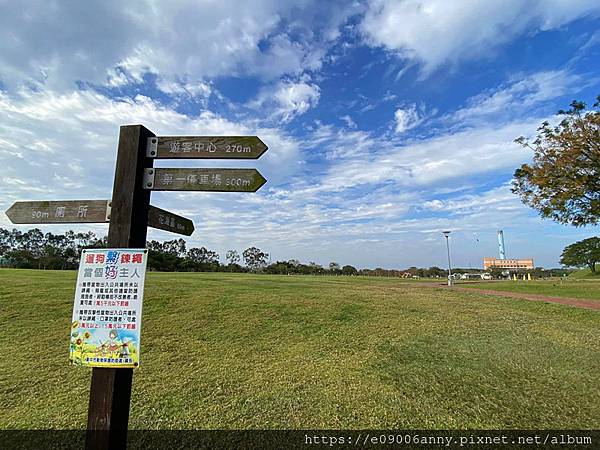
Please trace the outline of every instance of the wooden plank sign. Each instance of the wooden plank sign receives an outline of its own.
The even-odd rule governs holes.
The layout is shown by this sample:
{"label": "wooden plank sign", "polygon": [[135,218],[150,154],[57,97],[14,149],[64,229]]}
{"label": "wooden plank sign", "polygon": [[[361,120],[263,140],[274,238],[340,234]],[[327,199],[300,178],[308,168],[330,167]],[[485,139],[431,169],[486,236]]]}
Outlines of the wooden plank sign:
{"label": "wooden plank sign", "polygon": [[192,220],[175,214],[157,207],[150,205],[148,216],[148,225],[151,227],[188,236],[192,235],[195,228]]}
{"label": "wooden plank sign", "polygon": [[145,170],[144,188],[156,191],[202,191],[225,192],[255,192],[266,183],[266,179],[255,169],[200,168],[154,168]]}
{"label": "wooden plank sign", "polygon": [[68,200],[63,201],[32,201],[16,202],[5,212],[13,224],[40,224],[63,223],[104,223],[109,222],[110,218],[111,202],[108,200]]}
{"label": "wooden plank sign", "polygon": [[163,136],[148,138],[147,145],[147,156],[151,158],[168,159],[175,159],[179,158],[190,159],[258,159],[267,151],[268,147],[256,136]]}

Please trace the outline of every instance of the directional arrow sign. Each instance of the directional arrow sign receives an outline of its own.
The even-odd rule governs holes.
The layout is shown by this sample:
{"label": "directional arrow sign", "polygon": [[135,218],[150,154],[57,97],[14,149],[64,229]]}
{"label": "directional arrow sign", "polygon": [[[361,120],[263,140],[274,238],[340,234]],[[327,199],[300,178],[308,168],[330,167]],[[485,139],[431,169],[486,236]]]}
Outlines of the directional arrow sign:
{"label": "directional arrow sign", "polygon": [[151,168],[145,169],[144,188],[159,191],[205,191],[228,192],[256,192],[267,180],[255,169],[198,168]]}
{"label": "directional arrow sign", "polygon": [[34,201],[16,202],[5,212],[13,224],[75,223],[101,223],[110,221],[110,201],[106,200],[70,200],[68,201]]}
{"label": "directional arrow sign", "polygon": [[192,235],[195,229],[192,220],[189,219],[150,205],[148,217],[148,225],[151,227],[188,236]]}
{"label": "directional arrow sign", "polygon": [[258,159],[269,148],[256,136],[165,136],[163,137],[154,137],[148,138],[147,145],[147,156],[152,158],[169,159],[175,159],[179,158],[190,159]]}

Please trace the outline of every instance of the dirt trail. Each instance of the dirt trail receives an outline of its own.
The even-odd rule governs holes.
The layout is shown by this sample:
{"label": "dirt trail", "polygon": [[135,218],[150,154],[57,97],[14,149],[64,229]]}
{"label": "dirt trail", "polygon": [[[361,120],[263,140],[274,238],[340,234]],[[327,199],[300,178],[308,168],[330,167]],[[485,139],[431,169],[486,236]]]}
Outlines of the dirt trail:
{"label": "dirt trail", "polygon": [[[487,295],[491,295],[512,298],[563,304],[575,307],[597,310],[600,310],[600,301],[585,299],[565,297],[558,297],[534,294],[492,290],[488,289],[472,288],[467,288],[454,285],[451,289],[456,291],[476,293]],[[441,285],[437,283],[414,283],[420,286],[426,286],[432,288],[449,288],[445,285]]]}

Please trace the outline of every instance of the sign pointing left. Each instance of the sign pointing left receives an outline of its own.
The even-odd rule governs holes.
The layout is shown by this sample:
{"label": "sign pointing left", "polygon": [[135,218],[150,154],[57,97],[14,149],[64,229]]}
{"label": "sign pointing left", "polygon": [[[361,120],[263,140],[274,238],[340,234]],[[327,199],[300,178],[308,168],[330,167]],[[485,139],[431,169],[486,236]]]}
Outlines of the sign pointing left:
{"label": "sign pointing left", "polygon": [[63,223],[106,223],[110,221],[111,202],[108,200],[71,200],[67,201],[32,201],[16,202],[5,212],[13,224],[40,224]]}

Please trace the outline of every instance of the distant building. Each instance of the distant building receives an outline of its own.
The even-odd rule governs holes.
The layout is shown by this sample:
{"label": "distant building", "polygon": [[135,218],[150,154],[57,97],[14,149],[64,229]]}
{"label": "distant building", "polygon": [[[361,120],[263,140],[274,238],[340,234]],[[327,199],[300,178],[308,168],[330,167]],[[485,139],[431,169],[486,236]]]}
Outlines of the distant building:
{"label": "distant building", "polygon": [[530,270],[534,269],[534,262],[533,258],[525,259],[510,259],[488,258],[484,258],[483,261],[484,270],[496,269],[519,270],[525,269],[526,270]]}

